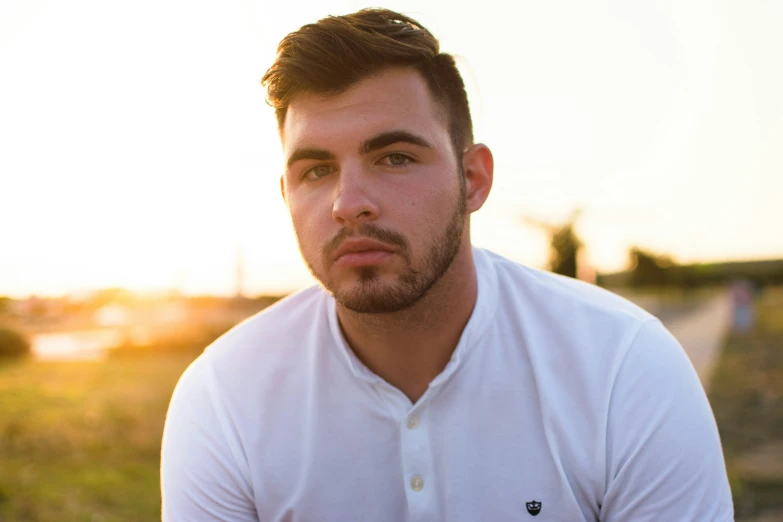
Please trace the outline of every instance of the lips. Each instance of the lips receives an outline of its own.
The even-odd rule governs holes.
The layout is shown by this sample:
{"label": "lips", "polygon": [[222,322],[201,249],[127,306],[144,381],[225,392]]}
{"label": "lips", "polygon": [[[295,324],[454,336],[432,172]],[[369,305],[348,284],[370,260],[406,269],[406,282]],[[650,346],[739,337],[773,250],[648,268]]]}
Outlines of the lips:
{"label": "lips", "polygon": [[379,263],[390,256],[395,252],[394,248],[382,242],[366,238],[359,239],[346,239],[335,252],[334,259],[337,263],[349,266],[361,266]]}

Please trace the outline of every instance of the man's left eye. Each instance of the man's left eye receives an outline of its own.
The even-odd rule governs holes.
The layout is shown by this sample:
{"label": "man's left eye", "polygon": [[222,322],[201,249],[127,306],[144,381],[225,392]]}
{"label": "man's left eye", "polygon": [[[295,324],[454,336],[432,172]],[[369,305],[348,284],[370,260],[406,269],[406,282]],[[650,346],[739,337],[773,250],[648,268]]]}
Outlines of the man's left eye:
{"label": "man's left eye", "polygon": [[388,155],[383,158],[383,162],[388,165],[394,167],[400,167],[408,165],[412,161],[411,158],[406,155],[398,153],[394,153]]}

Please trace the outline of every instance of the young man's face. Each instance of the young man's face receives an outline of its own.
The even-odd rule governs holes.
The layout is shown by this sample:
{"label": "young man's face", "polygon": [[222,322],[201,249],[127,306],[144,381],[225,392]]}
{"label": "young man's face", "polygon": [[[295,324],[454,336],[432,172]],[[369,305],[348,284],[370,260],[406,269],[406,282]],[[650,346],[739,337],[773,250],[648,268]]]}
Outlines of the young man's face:
{"label": "young man's face", "polygon": [[409,307],[424,295],[448,268],[461,246],[470,242],[462,233],[466,223],[465,194],[461,171],[451,144],[446,115],[432,97],[423,78],[414,69],[394,68],[364,80],[339,96],[325,97],[309,94],[298,95],[289,106],[282,134],[287,168],[281,182],[302,255],[314,276],[346,308],[365,313],[391,312]]}

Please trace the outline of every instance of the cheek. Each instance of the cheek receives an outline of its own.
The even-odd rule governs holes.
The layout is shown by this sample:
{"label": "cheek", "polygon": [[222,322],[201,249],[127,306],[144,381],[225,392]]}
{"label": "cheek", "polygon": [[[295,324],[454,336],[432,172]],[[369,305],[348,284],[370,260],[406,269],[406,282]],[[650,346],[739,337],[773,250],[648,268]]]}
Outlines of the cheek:
{"label": "cheek", "polygon": [[334,233],[328,227],[328,216],[324,217],[324,211],[317,211],[314,207],[305,204],[301,205],[289,205],[289,209],[294,230],[300,249],[311,256],[320,252],[326,242],[331,238]]}
{"label": "cheek", "polygon": [[406,235],[413,249],[420,252],[429,248],[433,240],[442,236],[444,227],[451,221],[456,205],[456,196],[447,190],[443,192],[429,194],[425,197],[411,199],[404,207],[404,213],[400,215]]}

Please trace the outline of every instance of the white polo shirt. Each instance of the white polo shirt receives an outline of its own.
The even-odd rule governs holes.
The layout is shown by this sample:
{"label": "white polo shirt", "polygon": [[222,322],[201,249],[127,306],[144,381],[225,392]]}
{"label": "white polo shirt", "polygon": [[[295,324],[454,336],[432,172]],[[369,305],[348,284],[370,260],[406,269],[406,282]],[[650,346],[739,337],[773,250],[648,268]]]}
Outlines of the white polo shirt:
{"label": "white polo shirt", "polygon": [[338,324],[334,299],[317,287],[293,295],[239,325],[211,345],[183,374],[172,398],[163,438],[162,465],[163,520],[170,522],[216,520],[278,522],[350,521],[396,522],[405,521],[733,521],[732,502],[715,421],[698,378],[680,346],[654,317],[619,297],[587,284],[519,265],[486,251],[474,249],[478,278],[478,301],[449,363],[416,404],[364,366],[346,344]]}

